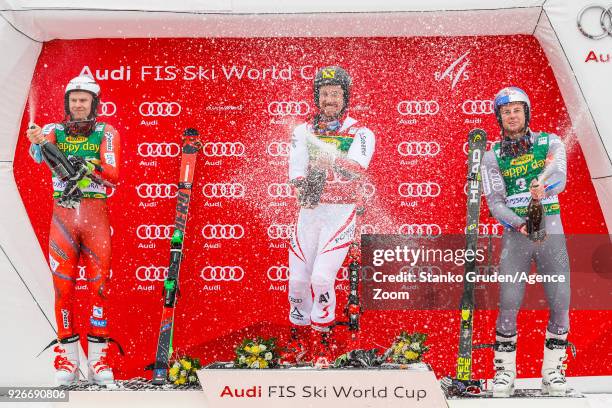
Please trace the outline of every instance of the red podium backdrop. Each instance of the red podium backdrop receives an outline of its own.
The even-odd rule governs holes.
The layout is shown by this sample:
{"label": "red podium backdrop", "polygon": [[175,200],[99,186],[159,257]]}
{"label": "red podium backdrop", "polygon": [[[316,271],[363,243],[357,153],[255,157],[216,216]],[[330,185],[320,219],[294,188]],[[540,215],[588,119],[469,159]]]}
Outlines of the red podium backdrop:
{"label": "red podium backdrop", "polygon": [[[353,78],[349,114],[376,133],[376,145],[367,191],[372,197],[363,221],[365,232],[390,233],[431,230],[435,233],[462,233],[465,223],[466,136],[471,128],[482,127],[493,141],[500,139],[491,101],[498,90],[512,84],[527,90],[532,100],[532,129],[557,133],[565,141],[568,153],[568,185],[560,200],[566,233],[606,233],[602,213],[581,151],[553,73],[538,42],[531,36],[493,36],[489,37],[337,38],[59,40],[45,43],[35,71],[30,100],[22,121],[22,135],[31,116],[39,125],[63,120],[63,91],[68,79],[82,73],[94,75],[102,88],[99,120],[112,124],[122,136],[121,182],[108,200],[113,228],[113,255],[109,314],[111,331],[126,350],[126,357],[112,356],[118,379],[143,375],[143,367],[153,361],[162,309],[162,284],[169,257],[169,240],[174,213],[181,133],[186,126],[198,128],[206,144],[198,160],[180,280],[181,293],[176,310],[175,350],[203,358],[204,362],[233,359],[233,348],[245,336],[283,336],[287,329],[287,240],[298,209],[287,183],[287,152],[292,128],[314,114],[312,83],[317,68],[332,64],[344,66]],[[427,332],[431,349],[425,358],[439,375],[454,373],[460,315],[455,311],[365,311],[359,345],[363,348],[388,346],[401,329]],[[612,375],[609,338],[612,333],[612,314],[608,311],[582,311],[571,311],[571,339],[580,351],[576,360],[569,363],[568,375]],[[46,258],[52,201],[50,174],[45,166],[36,166],[29,157],[26,136],[19,138],[14,164],[15,178],[24,203]],[[519,376],[539,376],[547,311],[524,311],[519,314]],[[496,311],[480,311],[475,318],[475,343],[493,342]],[[477,378],[492,375],[492,351],[475,351],[474,366]],[[85,333],[89,308],[82,267],[77,293],[81,307],[76,314]],[[348,284],[346,270],[338,271],[338,314],[345,303]],[[483,224],[496,225],[483,204]],[[347,337],[342,328],[338,335],[340,342]],[[41,347],[49,340],[41,338]]]}

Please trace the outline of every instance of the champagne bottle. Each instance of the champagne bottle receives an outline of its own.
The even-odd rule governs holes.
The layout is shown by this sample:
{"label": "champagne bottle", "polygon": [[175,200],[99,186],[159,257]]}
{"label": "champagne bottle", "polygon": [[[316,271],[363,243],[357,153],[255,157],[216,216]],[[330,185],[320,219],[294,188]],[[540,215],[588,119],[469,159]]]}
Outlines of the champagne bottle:
{"label": "champagne bottle", "polygon": [[543,241],[546,236],[544,221],[544,210],[542,205],[541,200],[537,200],[532,198],[528,206],[527,211],[527,216],[526,225],[529,238],[533,241]]}
{"label": "champagne bottle", "polygon": [[47,140],[45,140],[38,146],[40,146],[43,159],[51,170],[61,181],[65,182],[74,177],[77,172],[73,165],[69,161],[66,157],[55,144],[51,143]]}

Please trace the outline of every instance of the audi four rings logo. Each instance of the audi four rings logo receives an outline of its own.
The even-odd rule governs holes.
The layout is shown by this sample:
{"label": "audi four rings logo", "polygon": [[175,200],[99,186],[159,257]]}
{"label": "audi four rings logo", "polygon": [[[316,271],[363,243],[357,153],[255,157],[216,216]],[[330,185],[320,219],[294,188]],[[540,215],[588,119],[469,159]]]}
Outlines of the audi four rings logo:
{"label": "audi four rings logo", "polygon": [[307,115],[310,111],[310,107],[308,103],[304,101],[274,101],[269,104],[267,109],[269,114],[275,116],[302,116]]}
{"label": "audi four rings logo", "polygon": [[98,116],[112,116],[116,113],[117,109],[115,104],[112,102],[104,102],[100,101],[98,110],[99,108]]}
{"label": "audi four rings logo", "polygon": [[160,266],[141,266],[136,269],[135,277],[138,281],[159,282],[164,281],[167,277],[168,271],[168,267]]}
{"label": "audi four rings logo", "polygon": [[465,100],[462,104],[462,109],[463,113],[468,115],[487,114],[492,114],[494,110],[493,107],[493,100]]}
{"label": "audi four rings logo", "polygon": [[242,156],[245,152],[245,146],[240,142],[206,142],[203,147],[203,151],[206,156],[213,157],[219,157]]}
{"label": "audi four rings logo", "polygon": [[244,197],[245,193],[245,186],[240,183],[206,183],[203,188],[203,193],[205,197],[210,198],[240,198]]}
{"label": "audi four rings logo", "polygon": [[140,103],[139,111],[142,116],[149,117],[174,117],[179,115],[182,109],[181,105],[177,102],[147,102]]}
{"label": "audi four rings logo", "polygon": [[271,239],[289,239],[293,234],[295,230],[295,225],[291,224],[271,224],[267,230],[268,237]]}
{"label": "audi four rings logo", "polygon": [[437,197],[441,193],[441,189],[440,185],[434,182],[425,182],[421,183],[401,183],[398,187],[398,194],[402,197]]}
{"label": "audi four rings logo", "polygon": [[267,147],[267,151],[268,155],[275,157],[282,156],[288,156],[289,154],[290,144],[287,142],[271,142]]}
{"label": "audi four rings logo", "polygon": [[175,157],[179,155],[181,150],[180,146],[176,143],[165,143],[140,143],[138,146],[138,154],[143,157]]}
{"label": "audi four rings logo", "polygon": [[[579,30],[585,37],[596,40],[602,39],[608,36],[612,36],[612,6],[605,7],[600,5],[587,5],[578,13],[577,20],[577,26]],[[591,9],[601,12],[599,18],[599,26],[595,19],[587,24],[589,28],[585,27],[584,14]]]}
{"label": "audi four rings logo", "polygon": [[376,226],[368,224],[362,224],[360,228],[360,233],[363,234],[375,234],[377,233],[377,229]]}
{"label": "audi four rings logo", "polygon": [[[464,142],[463,146],[463,150],[466,155],[468,154],[469,146],[468,142]],[[486,150],[490,150],[494,142],[488,141],[486,143]]]}
{"label": "audi four rings logo", "polygon": [[371,198],[375,193],[375,186],[371,183],[364,183],[362,187],[364,196],[366,198]]}
{"label": "audi four rings logo", "polygon": [[273,198],[284,198],[293,197],[294,193],[291,185],[284,183],[273,183],[268,185],[267,191],[269,196]]}
{"label": "audi four rings logo", "polygon": [[202,234],[205,239],[241,239],[244,235],[244,228],[240,225],[231,225],[211,224],[207,224],[202,229]]}
{"label": "audi four rings logo", "polygon": [[267,272],[267,276],[269,280],[274,282],[283,281],[288,281],[289,277],[289,270],[288,266],[281,265],[279,266],[272,266],[268,268]]}
{"label": "audi four rings logo", "polygon": [[399,114],[404,116],[409,115],[435,115],[439,112],[440,108],[437,101],[400,101],[397,105],[397,110]]}
{"label": "audi four rings logo", "polygon": [[482,236],[501,236],[503,232],[504,228],[501,224],[479,224],[479,235]]}
{"label": "audi four rings logo", "polygon": [[173,184],[157,184],[141,184],[136,187],[138,196],[142,198],[175,198],[178,193],[178,189],[177,185]]}
{"label": "audi four rings logo", "polygon": [[432,275],[438,275],[442,273],[441,269],[437,266],[433,265],[417,265],[411,266],[407,265],[400,268],[400,273],[406,273],[410,275],[418,276],[422,273],[428,273]]}
{"label": "audi four rings logo", "polygon": [[419,142],[407,142],[405,141],[398,144],[397,149],[398,153],[402,156],[433,156],[437,155],[440,151],[440,146],[437,142],[433,141],[427,142],[423,141]]}
{"label": "audi four rings logo", "polygon": [[142,240],[151,239],[169,239],[171,238],[174,227],[173,225],[139,225],[136,231],[137,237]]}
{"label": "audi four rings logo", "polygon": [[337,281],[348,281],[349,279],[350,272],[348,267],[344,266],[340,268],[337,273],[336,278]]}
{"label": "audi four rings logo", "polygon": [[245,277],[245,273],[242,267],[238,266],[206,266],[202,269],[200,277],[205,281],[222,282],[227,282],[232,281],[236,282],[240,281]]}
{"label": "audi four rings logo", "polygon": [[[76,281],[87,281],[87,277],[86,266],[82,265],[79,265],[78,268],[78,276],[76,279]],[[109,279],[112,278],[113,273],[111,268],[109,271]]]}
{"label": "audi four rings logo", "polygon": [[441,235],[442,231],[440,226],[436,224],[403,224],[398,228],[398,233],[402,235],[411,235],[431,237],[436,237]]}

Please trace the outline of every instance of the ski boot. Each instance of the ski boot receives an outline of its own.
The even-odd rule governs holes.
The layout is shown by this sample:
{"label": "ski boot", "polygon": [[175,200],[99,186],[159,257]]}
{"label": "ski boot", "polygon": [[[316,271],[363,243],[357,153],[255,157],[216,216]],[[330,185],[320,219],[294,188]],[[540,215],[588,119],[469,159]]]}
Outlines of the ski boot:
{"label": "ski boot", "polygon": [[66,386],[78,383],[79,377],[79,335],[77,334],[61,340],[55,340],[49,347],[54,344],[56,344],[53,350],[56,354],[54,362],[56,382],[58,386]]}
{"label": "ski boot", "polygon": [[94,336],[89,334],[87,335],[88,343],[88,382],[99,385],[114,385],[114,376],[111,368],[106,361],[106,356],[109,346],[109,338]]}
{"label": "ski boot", "polygon": [[317,368],[328,368],[334,361],[332,353],[331,340],[331,332],[330,328],[326,327],[325,328],[313,325],[313,350],[314,366]]}
{"label": "ski boot", "polygon": [[282,353],[281,360],[283,364],[292,365],[298,365],[304,362],[308,361],[307,354],[308,356],[308,351],[306,347],[309,337],[311,331],[309,326],[292,326],[289,340]]}
{"label": "ski boot", "polygon": [[517,335],[507,336],[497,333],[496,337],[496,341],[494,345],[494,365],[496,372],[492,382],[492,396],[495,398],[507,398],[513,395],[514,389],[514,384],[516,377],[516,345]]}
{"label": "ski boot", "polygon": [[565,366],[564,362],[567,357],[566,350],[569,344],[574,351],[573,346],[567,340],[567,333],[563,335],[556,335],[547,331],[546,334],[546,340],[544,350],[544,355],[542,369],[542,394],[553,396],[565,396],[567,392],[567,384],[565,374]]}

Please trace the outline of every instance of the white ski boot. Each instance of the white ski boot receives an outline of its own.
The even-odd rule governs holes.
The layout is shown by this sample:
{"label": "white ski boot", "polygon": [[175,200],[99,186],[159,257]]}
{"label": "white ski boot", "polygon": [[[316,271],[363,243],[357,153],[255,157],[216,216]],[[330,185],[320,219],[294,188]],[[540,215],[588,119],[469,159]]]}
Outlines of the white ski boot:
{"label": "white ski boot", "polygon": [[79,335],[77,334],[61,340],[57,340],[53,350],[56,354],[54,362],[56,382],[58,386],[66,386],[76,384],[79,379]]}
{"label": "white ski boot", "polygon": [[507,398],[513,395],[514,389],[514,384],[516,377],[516,345],[517,335],[511,336],[504,336],[497,332],[496,341],[494,347],[494,365],[496,372],[492,382],[492,396],[495,398]]}
{"label": "white ski boot", "polygon": [[88,334],[88,379],[90,383],[101,385],[114,385],[114,377],[111,367],[106,364],[106,354],[108,350],[109,343],[107,338],[95,336]]}
{"label": "white ski boot", "polygon": [[566,350],[568,346],[567,333],[563,335],[556,335],[547,331],[546,334],[546,340],[544,350],[544,355],[542,369],[542,392],[544,395],[557,396],[565,396],[567,392],[567,384],[565,374],[565,366],[564,362],[567,357]]}

